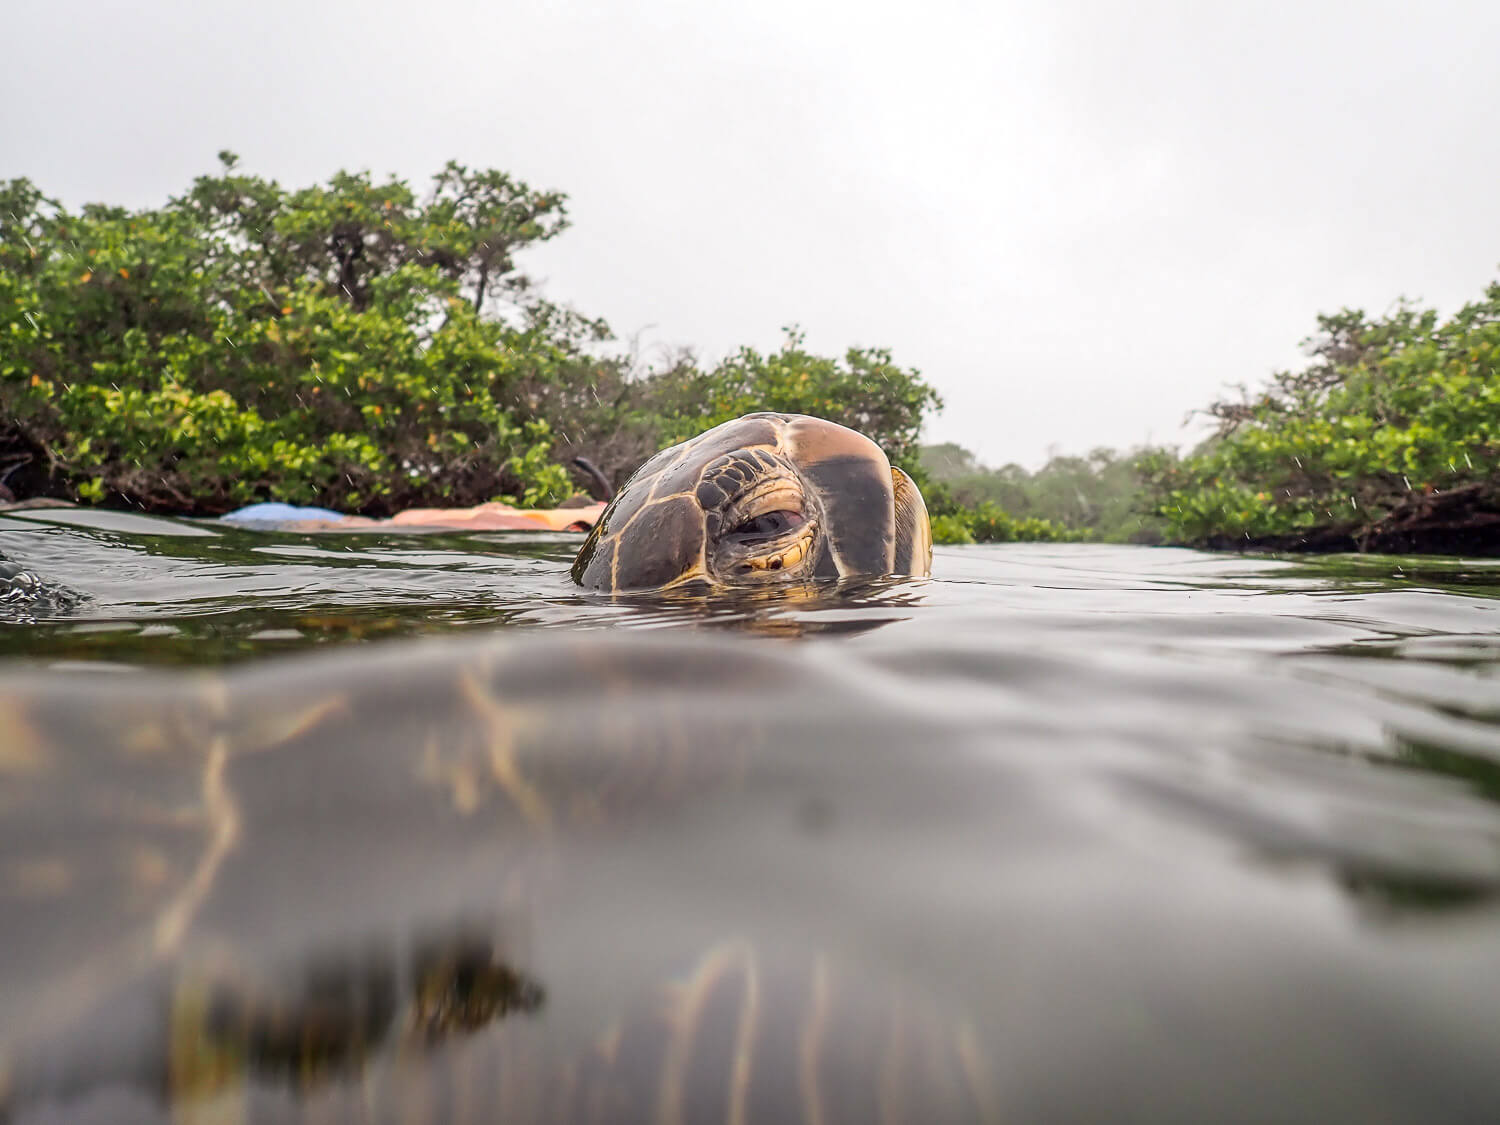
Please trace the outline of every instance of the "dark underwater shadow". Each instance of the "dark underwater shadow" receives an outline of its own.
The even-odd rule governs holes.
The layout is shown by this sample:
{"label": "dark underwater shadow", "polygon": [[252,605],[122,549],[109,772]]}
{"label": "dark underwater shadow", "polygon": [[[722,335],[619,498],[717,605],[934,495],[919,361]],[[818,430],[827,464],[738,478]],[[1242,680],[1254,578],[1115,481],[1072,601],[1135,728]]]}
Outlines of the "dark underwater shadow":
{"label": "dark underwater shadow", "polygon": [[47,1039],[20,1045],[6,1088],[0,1088],[0,1119],[26,1118],[33,1111],[99,1119],[98,1098],[130,1101],[172,1120],[228,1096],[237,1099],[253,1093],[295,1103],[358,1091],[370,1070],[390,1070],[393,1060],[405,1071],[417,1072],[424,1057],[483,1033],[499,1022],[536,1016],[547,1002],[544,986],[510,962],[496,926],[470,918],[405,934],[399,942],[372,940],[312,950],[265,966],[226,957],[189,959],[141,979],[116,981],[118,991]]}

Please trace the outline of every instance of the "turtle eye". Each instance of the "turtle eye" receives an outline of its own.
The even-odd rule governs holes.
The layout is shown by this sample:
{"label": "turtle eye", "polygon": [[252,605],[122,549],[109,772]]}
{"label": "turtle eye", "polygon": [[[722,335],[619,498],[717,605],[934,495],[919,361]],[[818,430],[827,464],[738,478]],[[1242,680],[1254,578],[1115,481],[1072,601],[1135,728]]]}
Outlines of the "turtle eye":
{"label": "turtle eye", "polygon": [[730,534],[747,539],[759,539],[776,537],[806,522],[800,512],[788,510],[779,510],[761,514],[736,526]]}

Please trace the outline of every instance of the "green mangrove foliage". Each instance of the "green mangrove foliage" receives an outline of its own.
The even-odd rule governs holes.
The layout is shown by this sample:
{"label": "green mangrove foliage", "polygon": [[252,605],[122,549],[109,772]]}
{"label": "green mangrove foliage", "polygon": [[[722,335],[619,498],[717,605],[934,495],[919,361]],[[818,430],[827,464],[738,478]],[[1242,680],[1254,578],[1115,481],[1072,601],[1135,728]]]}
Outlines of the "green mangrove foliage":
{"label": "green mangrove foliage", "polygon": [[693,436],[708,427],[750,412],[765,410],[812,414],[858,429],[876,441],[898,465],[917,462],[917,435],[928,412],[942,408],[939,396],[914,369],[901,368],[884,349],[850,348],[841,359],[810,353],[800,330],[787,328],[780,350],[766,355],[746,347],[706,370],[689,354],[680,354],[655,371],[633,360],[592,361],[573,375],[527,391],[551,423],[560,459],[586,455],[617,488],[655,450]]}
{"label": "green mangrove foliage", "polygon": [[1483,297],[1444,321],[1437,312],[1404,303],[1377,320],[1353,309],[1319,317],[1319,333],[1308,342],[1313,361],[1302,371],[1277,374],[1267,388],[1213,405],[1206,412],[1218,422],[1217,434],[1182,458],[1163,450],[1140,457],[1150,505],[1166,522],[1173,537],[1182,541],[1228,545],[1244,541],[1335,549],[1434,550],[1490,549],[1500,540],[1500,284],[1491,284]]}
{"label": "green mangrove foliage", "polygon": [[707,368],[686,353],[657,369],[618,354],[605,324],[543,300],[516,265],[516,254],[566,230],[566,198],[500,173],[448,163],[420,194],[403,181],[341,172],[325,184],[296,190],[239,172],[233,154],[220,153],[221,167],[160,208],[66,207],[23,179],[0,184],[0,496],[47,496],[208,515],[263,498],[383,515],[406,506],[467,505],[502,496],[527,504],[557,503],[577,487],[566,466],[585,456],[617,487],[654,450],[745,412],[763,409],[812,413],[865,431],[924,486],[938,542],[1076,538],[1397,550],[1500,550],[1500,283],[1450,318],[1405,303],[1381,319],[1350,310],[1319,318],[1309,366],[1205,411],[1218,423],[1214,437],[1184,456],[1168,450],[1053,458],[1042,470],[987,469],[958,447],[917,447],[922,422],[942,401],[916,370],[899,367],[885,349],[855,348],[836,358],[811,353],[795,328],[773,354],[746,348]]}
{"label": "green mangrove foliage", "polygon": [[849,348],[842,360],[810,354],[800,329],[789,328],[779,352],[765,355],[746,347],[707,372],[699,372],[691,362],[682,362],[652,378],[648,391],[650,408],[661,418],[661,435],[669,441],[682,441],[706,428],[757,410],[808,414],[828,419],[866,434],[884,449],[894,464],[916,460],[918,433],[926,413],[942,409],[941,397],[918,373],[895,365],[888,350]]}
{"label": "green mangrove foliage", "polygon": [[1084,541],[1093,538],[1088,532],[1073,530],[1045,519],[1034,517],[1015,517],[988,501],[969,507],[953,502],[947,490],[940,485],[924,487],[924,494],[934,501],[930,507],[934,542],[945,544]]}
{"label": "green mangrove foliage", "polygon": [[525,504],[556,503],[575,489],[565,466],[585,455],[617,486],[654,451],[726,419],[760,409],[807,412],[857,427],[883,445],[897,463],[913,462],[924,415],[942,405],[935,390],[881,349],[851,349],[840,359],[812,354],[794,329],[773,355],[745,349],[704,370],[686,353],[659,371],[610,353],[607,326],[541,299],[514,263],[517,252],[560,234],[567,226],[564,195],[536,190],[502,173],[448,164],[421,195],[403,181],[341,172],[322,185],[296,190],[240,172],[227,151],[218,170],[160,208],[131,210],[94,204],[73,212],[23,179],[0,185],[0,495],[45,496],[208,514],[270,498],[382,515],[406,506],[473,504],[503,495]]}
{"label": "green mangrove foliage", "polygon": [[[566,225],[562,195],[536,191],[502,174],[447,165],[421,200],[402,182],[341,173],[326,185],[295,191],[235,172],[233,155],[224,153],[220,175],[198,179],[187,194],[158,209],[132,211],[93,204],[73,213],[22,179],[0,187],[0,446],[13,491],[211,513],[266,497],[378,513],[433,500],[469,505],[504,493],[530,504],[560,499],[572,492],[567,473],[551,459],[548,420],[518,401],[517,387],[555,377],[578,363],[588,326],[565,322],[529,294],[511,259],[518,248],[556,236]],[[515,315],[509,320],[482,314],[502,298]]]}
{"label": "green mangrove foliage", "polygon": [[930,514],[934,542],[944,544],[959,544],[1024,541],[1075,541],[1093,538],[1088,532],[1069,528],[1058,522],[1033,515],[1016,516],[988,499],[977,499],[962,488],[963,474],[952,472],[953,466],[943,454],[933,455],[933,451],[955,451],[969,468],[976,465],[973,454],[949,442],[943,446],[919,446],[917,458],[903,465],[920,487]]}

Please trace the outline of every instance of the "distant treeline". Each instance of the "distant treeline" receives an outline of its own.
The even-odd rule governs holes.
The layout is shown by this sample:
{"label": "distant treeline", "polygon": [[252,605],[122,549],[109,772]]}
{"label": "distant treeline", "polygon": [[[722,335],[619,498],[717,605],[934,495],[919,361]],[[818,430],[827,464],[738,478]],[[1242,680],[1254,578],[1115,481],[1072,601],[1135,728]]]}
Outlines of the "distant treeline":
{"label": "distant treeline", "polygon": [[1041,468],[1033,472],[1013,463],[994,470],[978,463],[975,455],[954,443],[922,446],[921,463],[929,477],[945,486],[958,506],[971,510],[987,503],[1018,518],[1043,520],[1066,531],[1073,537],[1119,542],[1156,543],[1164,542],[1164,522],[1144,509],[1141,478],[1136,465],[1139,454],[1098,448],[1083,456],[1055,455]]}
{"label": "distant treeline", "polygon": [[500,497],[531,506],[558,503],[594,479],[574,461],[584,456],[616,487],[653,451],[749,411],[813,413],[865,432],[923,484],[939,542],[1089,538],[1342,548],[1417,544],[1436,527],[1455,530],[1454,550],[1495,541],[1500,440],[1500,285],[1447,321],[1407,305],[1377,321],[1352,311],[1321,319],[1311,367],[1207,410],[1219,422],[1216,437],[1184,457],[1166,449],[1055,458],[1040,470],[986,469],[958,447],[917,447],[924,420],[942,405],[936,389],[881,348],[852,348],[837,357],[810,353],[796,329],[769,355],[747,348],[707,366],[687,352],[647,366],[619,346],[604,323],[546,300],[515,265],[516,254],[567,229],[566,197],[494,171],[448,163],[421,192],[402,180],[339,172],[325,184],[295,189],[243,173],[227,151],[215,171],[160,207],[136,210],[94,203],[72,211],[23,178],[0,185],[0,499],[47,496],[158,511],[211,515],[266,498],[383,516],[403,507],[473,504]]}

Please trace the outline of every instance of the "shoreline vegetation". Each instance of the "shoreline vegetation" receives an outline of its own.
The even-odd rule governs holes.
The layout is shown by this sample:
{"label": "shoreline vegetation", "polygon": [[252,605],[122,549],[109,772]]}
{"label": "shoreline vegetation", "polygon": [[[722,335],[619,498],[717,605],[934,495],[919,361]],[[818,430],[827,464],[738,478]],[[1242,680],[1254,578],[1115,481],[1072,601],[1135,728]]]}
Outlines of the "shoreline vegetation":
{"label": "shoreline vegetation", "polygon": [[1351,309],[1318,318],[1307,367],[1206,407],[1216,432],[1189,452],[1164,447],[1055,457],[1039,470],[985,467],[957,445],[919,445],[923,422],[943,406],[937,390],[882,348],[849,348],[841,357],[812,354],[794,327],[771,354],[745,348],[710,366],[684,350],[649,365],[621,346],[605,323],[548,301],[516,265],[516,254],[567,230],[566,196],[533,188],[502,172],[448,163],[423,189],[354,172],[299,190],[241,172],[234,154],[221,152],[218,169],[160,207],[134,210],[95,203],[72,211],[23,178],[0,184],[0,500],[55,499],[162,513],[216,515],[266,499],[382,518],[407,507],[470,506],[496,499],[543,508],[601,488],[580,457],[616,488],[652,453],[722,421],[759,409],[816,414],[867,433],[924,488],[938,542],[1097,540],[1245,549],[1500,554],[1500,282],[1449,318],[1404,302],[1377,320]]}

